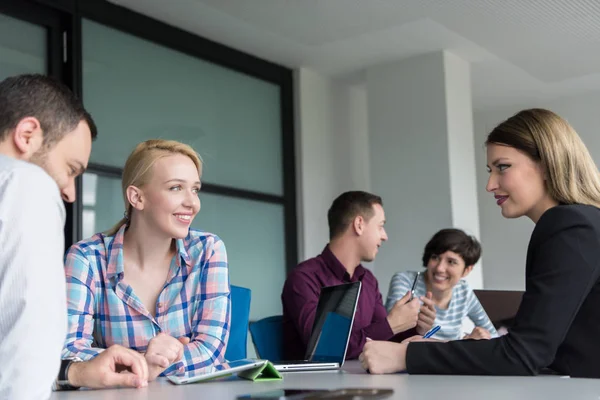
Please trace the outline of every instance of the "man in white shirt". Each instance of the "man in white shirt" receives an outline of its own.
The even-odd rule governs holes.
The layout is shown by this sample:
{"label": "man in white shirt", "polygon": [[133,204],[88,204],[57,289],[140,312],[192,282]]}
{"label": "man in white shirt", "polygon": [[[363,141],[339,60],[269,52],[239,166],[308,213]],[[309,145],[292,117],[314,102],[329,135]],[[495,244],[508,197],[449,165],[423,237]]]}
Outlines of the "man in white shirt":
{"label": "man in white shirt", "polygon": [[[90,362],[61,363],[60,356],[66,334],[66,314],[65,281],[63,265],[65,209],[62,200],[72,203],[75,199],[75,178],[85,170],[90,156],[92,139],[97,134],[94,122],[81,103],[65,86],[44,75],[23,75],[6,79],[0,83],[0,311],[0,359],[3,365],[0,369],[0,399],[43,399],[49,397],[51,388],[57,377],[65,384],[98,388],[117,385],[140,387],[146,385],[147,369],[144,357],[136,352],[119,346],[111,347]],[[125,368],[125,373],[116,373]]]}

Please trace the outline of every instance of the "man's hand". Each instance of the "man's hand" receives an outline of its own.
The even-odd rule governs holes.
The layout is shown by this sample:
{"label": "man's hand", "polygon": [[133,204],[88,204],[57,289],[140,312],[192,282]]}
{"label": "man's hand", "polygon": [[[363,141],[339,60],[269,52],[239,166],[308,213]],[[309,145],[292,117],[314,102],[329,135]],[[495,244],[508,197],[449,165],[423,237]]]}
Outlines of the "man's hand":
{"label": "man's hand", "polygon": [[394,334],[406,331],[413,328],[417,325],[420,304],[417,299],[410,300],[411,293],[409,290],[406,295],[396,302],[390,311],[387,317],[388,322]]}
{"label": "man's hand", "polygon": [[385,341],[373,341],[369,340],[365,345],[362,352],[359,357],[359,361],[361,362],[361,366],[371,374],[382,374],[399,372],[406,370],[406,354],[407,344],[397,343]]}
{"label": "man's hand", "polygon": [[139,388],[147,386],[148,382],[148,367],[144,356],[137,352],[118,345],[113,345],[99,354],[93,359],[89,361],[79,362],[73,362],[69,368],[67,377],[69,384],[77,387],[100,388],[105,388],[118,386]]}
{"label": "man's hand", "polygon": [[421,335],[423,335],[429,331],[433,326],[435,321],[436,315],[436,311],[431,292],[427,292],[427,296],[419,298],[423,303],[420,308],[420,312],[418,316],[418,319],[416,331]]}
{"label": "man's hand", "polygon": [[185,337],[177,339],[162,332],[150,340],[145,355],[149,371],[148,381],[153,381],[157,377],[167,368],[175,362],[180,360],[183,354],[184,345],[189,343],[189,338]]}
{"label": "man's hand", "polygon": [[480,327],[475,327],[472,332],[464,337],[462,338],[465,339],[472,339],[479,340],[483,339],[486,340],[491,339],[491,335],[489,331],[484,328]]}

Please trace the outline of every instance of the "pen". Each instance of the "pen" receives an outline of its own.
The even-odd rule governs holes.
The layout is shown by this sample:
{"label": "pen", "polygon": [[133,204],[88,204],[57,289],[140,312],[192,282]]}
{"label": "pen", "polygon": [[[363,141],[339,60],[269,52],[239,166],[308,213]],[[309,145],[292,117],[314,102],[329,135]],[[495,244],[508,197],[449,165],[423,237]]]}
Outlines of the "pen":
{"label": "pen", "polygon": [[429,338],[432,336],[442,328],[438,325],[434,327],[422,336],[424,337],[422,338]]}
{"label": "pen", "polygon": [[414,296],[414,293],[416,285],[418,278],[419,278],[420,272],[417,272],[417,274],[413,282],[413,284],[411,290],[411,296],[409,302],[413,300]]}

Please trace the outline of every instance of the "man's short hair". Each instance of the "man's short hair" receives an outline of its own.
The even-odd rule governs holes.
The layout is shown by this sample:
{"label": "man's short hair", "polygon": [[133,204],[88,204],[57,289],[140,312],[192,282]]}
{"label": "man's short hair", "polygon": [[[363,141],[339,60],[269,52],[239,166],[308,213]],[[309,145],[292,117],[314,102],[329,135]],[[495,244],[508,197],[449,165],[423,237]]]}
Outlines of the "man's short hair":
{"label": "man's short hair", "polygon": [[426,245],[424,251],[422,259],[423,266],[427,268],[429,261],[433,255],[441,255],[447,251],[451,251],[461,256],[465,263],[465,267],[476,264],[481,255],[481,246],[475,237],[467,235],[465,232],[459,229],[442,229],[435,234]]}
{"label": "man's short hair", "polygon": [[91,116],[85,109],[79,98],[67,87],[53,78],[38,74],[26,74],[7,78],[0,82],[0,142],[4,141],[23,118],[34,117],[39,120],[43,134],[43,147],[48,148],[60,141],[65,135],[73,131],[82,120],[86,122],[89,127],[93,139],[97,134],[97,128]]}
{"label": "man's short hair", "polygon": [[373,204],[383,205],[381,197],[364,191],[348,191],[337,197],[333,202],[328,212],[328,219],[330,239],[333,239],[344,233],[348,227],[357,216],[361,216],[368,221],[374,215]]}

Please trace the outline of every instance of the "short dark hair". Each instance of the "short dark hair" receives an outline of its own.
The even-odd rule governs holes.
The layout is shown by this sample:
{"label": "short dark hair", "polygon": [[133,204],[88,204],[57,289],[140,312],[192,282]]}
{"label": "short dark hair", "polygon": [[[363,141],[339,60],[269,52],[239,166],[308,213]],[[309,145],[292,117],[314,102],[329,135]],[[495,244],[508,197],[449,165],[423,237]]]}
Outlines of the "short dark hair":
{"label": "short dark hair", "polygon": [[328,211],[328,219],[330,240],[344,233],[347,228],[354,218],[359,215],[368,220],[374,215],[373,206],[375,204],[383,205],[381,197],[364,191],[350,191],[343,193],[334,200]]}
{"label": "short dark hair", "polygon": [[423,266],[427,267],[429,261],[433,255],[441,255],[447,251],[451,251],[461,256],[465,263],[465,267],[473,265],[478,261],[481,255],[481,246],[475,237],[467,235],[465,232],[459,229],[442,229],[433,236],[426,245],[424,251],[422,259]]}
{"label": "short dark hair", "polygon": [[26,74],[7,78],[0,82],[0,142],[4,141],[12,130],[14,130],[22,119],[28,117],[34,117],[39,120],[44,137],[43,142],[43,147],[47,148],[51,147],[76,128],[80,121],[85,121],[89,127],[93,140],[97,135],[97,128],[91,116],[85,109],[79,98],[68,88],[63,84],[51,77],[39,74]]}

